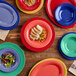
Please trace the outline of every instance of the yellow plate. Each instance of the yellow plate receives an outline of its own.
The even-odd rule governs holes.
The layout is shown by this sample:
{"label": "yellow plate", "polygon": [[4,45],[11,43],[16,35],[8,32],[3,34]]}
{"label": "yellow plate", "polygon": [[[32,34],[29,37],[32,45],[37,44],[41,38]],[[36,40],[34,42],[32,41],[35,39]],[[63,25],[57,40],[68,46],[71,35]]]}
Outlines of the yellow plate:
{"label": "yellow plate", "polygon": [[29,75],[27,76],[30,76],[32,71],[33,71],[35,67],[41,63],[46,61],[49,60],[55,60],[61,63],[64,69],[64,76],[67,76],[67,70],[66,66],[61,60],[53,58],[47,58],[49,59],[45,59],[39,62],[35,65],[34,66],[29,73]]}
{"label": "yellow plate", "polygon": [[38,12],[42,7],[44,3],[44,0],[41,0],[41,4],[40,5],[36,10],[32,11],[27,11],[21,8],[18,2],[18,0],[16,0],[16,4],[19,9],[23,12],[28,14],[32,14]]}

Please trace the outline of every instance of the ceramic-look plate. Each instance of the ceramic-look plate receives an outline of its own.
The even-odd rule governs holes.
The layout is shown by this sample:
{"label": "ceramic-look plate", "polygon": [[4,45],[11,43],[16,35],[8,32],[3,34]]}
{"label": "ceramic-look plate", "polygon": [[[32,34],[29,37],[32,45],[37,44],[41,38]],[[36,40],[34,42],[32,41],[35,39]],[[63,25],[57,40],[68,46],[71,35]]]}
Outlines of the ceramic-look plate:
{"label": "ceramic-look plate", "polygon": [[18,2],[21,8],[23,8],[23,9],[28,11],[32,11],[38,8],[41,2],[41,0],[36,0],[35,4],[31,6],[29,6],[25,4],[25,0],[18,0]]}
{"label": "ceramic-look plate", "polygon": [[16,0],[16,4],[19,9],[23,12],[29,14],[33,14],[39,11],[42,7],[44,3],[44,0],[41,0],[41,2],[40,6],[36,9],[32,11],[27,11],[21,8],[18,2],[18,0]]}
{"label": "ceramic-look plate", "polygon": [[50,59],[46,59],[41,61],[34,66],[29,73],[29,75],[27,76],[52,76],[50,75],[55,76],[67,76],[67,70],[65,64],[61,61],[57,59],[51,58]]}
{"label": "ceramic-look plate", "polygon": [[69,3],[64,3],[60,5],[59,5],[56,10],[55,13],[55,17],[58,23],[64,26],[69,26],[75,23],[76,19],[76,10],[75,6]]}
{"label": "ceramic-look plate", "polygon": [[[21,31],[21,39],[22,39],[23,44],[29,49],[36,52],[40,52],[45,50],[48,49],[52,44],[54,42],[55,32],[53,27],[49,21],[45,19],[37,17],[37,18],[33,18],[29,20],[24,25]],[[38,24],[39,24],[45,28],[46,28],[46,31],[47,31],[47,36],[43,43],[37,41],[33,41],[29,39],[29,32],[32,27]],[[39,47],[42,47],[42,48],[39,48]],[[31,26],[30,26],[31,23]],[[27,34],[24,34],[27,33]],[[24,36],[24,35],[26,35]],[[47,43],[45,44],[45,43]],[[37,46],[37,45],[39,45]],[[40,46],[40,45],[42,45]],[[50,39],[51,39],[51,40]],[[37,48],[36,48],[37,47]]]}
{"label": "ceramic-look plate", "polygon": [[18,67],[16,67],[18,68],[13,71],[11,72],[4,72],[0,71],[0,75],[2,76],[6,76],[7,73],[7,76],[16,76],[21,72],[24,67],[25,63],[25,56],[21,48],[17,45],[12,43],[7,42],[5,43],[0,44],[0,50],[7,48],[10,48],[15,50],[18,54],[20,58],[20,62]]}
{"label": "ceramic-look plate", "polygon": [[[62,38],[67,34],[64,35],[60,39],[58,44],[58,49],[59,49],[60,54],[66,59],[68,59],[68,60],[76,60],[76,57],[69,57],[67,56],[62,52],[60,44],[61,45],[61,40],[62,40]],[[67,33],[68,34],[68,33]]]}
{"label": "ceramic-look plate", "polygon": [[16,9],[10,4],[4,1],[0,1],[0,29],[9,30],[10,30],[17,27],[17,26],[19,22],[19,15]]}
{"label": "ceramic-look plate", "polygon": [[0,56],[2,56],[2,54],[7,53],[5,54],[12,53],[14,55],[15,59],[16,62],[11,66],[9,68],[5,68],[5,67],[1,62],[1,58],[0,61],[0,70],[4,72],[10,72],[15,70],[18,66],[20,62],[20,58],[17,52],[13,49],[9,48],[5,48],[5,49],[0,50]]}
{"label": "ceramic-look plate", "polygon": [[67,56],[72,57],[76,57],[76,46],[75,48],[76,42],[76,33],[71,33],[67,34],[62,38],[60,46],[63,53]]}
{"label": "ceramic-look plate", "polygon": [[71,27],[75,26],[76,23],[73,24],[69,26],[63,26],[58,23],[55,18],[55,11],[58,6],[63,3],[71,3],[72,4],[71,0],[53,0],[55,1],[51,0],[46,0],[46,10],[49,17],[57,26],[64,28],[73,28]]}

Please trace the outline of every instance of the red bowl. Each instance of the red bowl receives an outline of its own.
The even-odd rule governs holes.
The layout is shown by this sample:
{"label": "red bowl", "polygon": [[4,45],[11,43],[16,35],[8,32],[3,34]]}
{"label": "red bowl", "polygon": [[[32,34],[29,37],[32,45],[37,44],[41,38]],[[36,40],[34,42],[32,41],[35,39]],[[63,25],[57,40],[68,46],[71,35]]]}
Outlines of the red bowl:
{"label": "red bowl", "polygon": [[[33,18],[29,20],[24,24],[24,26],[22,27],[22,30],[21,30],[21,39],[24,45],[26,46],[28,49],[30,49],[31,51],[40,52],[43,51],[47,49],[52,45],[53,42],[54,42],[54,38],[55,38],[55,32],[54,29],[51,23],[47,20],[39,17]],[[29,42],[30,43],[29,41],[30,41],[28,38],[29,37],[29,31],[27,29],[24,28],[28,28],[30,30],[27,26],[33,21],[35,20],[41,20],[41,21],[45,21],[47,24],[49,24],[49,28],[51,29],[51,39],[48,44],[42,47],[42,48],[35,48],[35,47],[30,46]],[[27,39],[25,39],[24,33],[26,33],[26,37]],[[35,43],[33,45],[34,45]],[[32,25],[32,24],[31,24]],[[32,27],[31,27],[32,28]],[[26,30],[26,31],[25,30]],[[47,37],[46,37],[47,38]],[[28,39],[28,40],[27,40]],[[46,39],[47,40],[47,39]],[[29,40],[29,41],[28,40]],[[31,41],[32,42],[32,41]]]}
{"label": "red bowl", "polygon": [[41,3],[41,0],[36,0],[36,3],[32,6],[27,6],[24,2],[24,0],[18,0],[18,2],[21,8],[23,8],[23,9],[28,11],[32,11],[38,8]]}
{"label": "red bowl", "polygon": [[[46,10],[49,17],[57,26],[64,28],[70,28],[74,27],[76,23],[72,24],[74,25],[67,26],[63,26],[58,23],[55,18],[55,11],[58,6],[63,3],[71,3],[72,4],[72,2],[71,2],[72,0],[53,0],[55,1],[51,0],[46,0],[46,4],[45,7],[46,5]],[[73,4],[74,4],[74,3],[73,2]]]}

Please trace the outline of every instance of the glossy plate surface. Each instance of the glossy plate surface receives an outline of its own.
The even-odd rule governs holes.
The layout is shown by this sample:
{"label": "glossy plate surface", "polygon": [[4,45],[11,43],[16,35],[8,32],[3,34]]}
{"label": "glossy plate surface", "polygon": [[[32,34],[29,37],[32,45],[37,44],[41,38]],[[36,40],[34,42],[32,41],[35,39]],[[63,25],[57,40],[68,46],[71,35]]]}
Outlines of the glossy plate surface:
{"label": "glossy plate surface", "polygon": [[18,67],[16,67],[18,68],[13,71],[11,72],[4,72],[0,71],[0,75],[2,76],[6,76],[7,73],[7,76],[16,76],[21,72],[24,67],[25,63],[25,56],[21,48],[17,45],[12,43],[7,42],[5,43],[0,44],[0,50],[7,48],[10,48],[15,50],[18,54],[20,58],[20,63]]}
{"label": "glossy plate surface", "polygon": [[41,2],[40,6],[36,9],[32,11],[27,11],[21,8],[18,2],[18,0],[16,0],[16,4],[19,9],[23,12],[29,14],[33,14],[39,11],[42,7],[44,3],[44,0],[41,0]]}
{"label": "glossy plate surface", "polygon": [[[65,59],[72,60],[76,60],[76,57],[69,57],[64,54],[61,49],[61,48],[60,44],[61,46],[61,41],[66,34],[64,35],[60,38],[58,45],[58,48],[60,53]],[[67,34],[69,34],[68,32]]]}
{"label": "glossy plate surface", "polygon": [[59,5],[56,10],[55,13],[55,17],[58,23],[64,26],[69,26],[75,23],[76,19],[76,10],[75,6],[69,3],[64,3],[60,5]]}
{"label": "glossy plate surface", "polygon": [[41,0],[36,0],[35,4],[32,6],[28,6],[25,4],[25,0],[18,0],[18,2],[21,8],[23,8],[23,9],[28,11],[32,11],[38,8],[41,2]]}
{"label": "glossy plate surface", "polygon": [[19,23],[19,15],[16,9],[17,8],[15,8],[10,4],[4,1],[0,1],[0,29],[9,30],[13,29],[17,27]]}
{"label": "glossy plate surface", "polygon": [[[54,42],[54,38],[55,38],[55,32],[53,27],[50,22],[47,20],[42,18],[37,17],[37,18],[33,18],[29,20],[24,24],[24,26],[22,27],[22,30],[21,30],[21,38],[24,45],[29,49],[36,52],[40,52],[43,51],[47,49],[52,45],[53,42]],[[40,22],[40,25],[43,24],[42,26],[46,27],[47,29],[46,28],[47,32],[51,32],[47,34],[50,35],[51,40],[49,39],[49,36],[46,37],[51,41],[49,42],[47,39],[45,41],[47,43],[47,41],[48,41],[48,44],[46,46],[45,43],[44,44],[45,46],[43,47],[43,45],[42,46],[39,45],[43,43],[41,43],[39,44],[39,42],[32,41],[28,38],[29,37],[29,31],[30,31],[30,29],[32,26],[35,26],[35,24],[37,24],[37,22],[33,20],[36,20]],[[32,43],[33,42],[35,44],[35,43],[38,43],[36,45],[38,44],[39,46],[37,46],[34,48],[35,45],[33,46],[32,44],[29,44],[28,42]],[[31,24],[32,25],[31,27],[29,27],[30,25],[31,21],[33,24]],[[25,34],[25,36],[24,36],[24,29],[27,34]],[[43,48],[39,48],[39,46]],[[33,47],[29,46],[32,45]],[[29,27],[29,29],[27,29]],[[34,23],[36,23],[34,24]],[[48,28],[48,27],[50,27]],[[50,29],[48,30],[48,29]],[[34,25],[33,24],[34,24]],[[46,25],[45,24],[46,24]],[[44,26],[45,25],[45,26]],[[28,31],[29,30],[29,31]],[[50,31],[49,31],[50,30]],[[31,41],[31,42],[30,41]],[[37,47],[37,48],[36,48]]]}
{"label": "glossy plate surface", "polygon": [[2,54],[7,53],[5,54],[12,53],[14,55],[15,59],[16,62],[10,67],[9,68],[5,68],[3,64],[1,62],[1,58],[0,61],[0,70],[4,72],[10,72],[15,70],[18,66],[20,62],[20,58],[17,52],[13,49],[9,48],[5,48],[5,49],[0,50],[0,56],[2,56]]}
{"label": "glossy plate surface", "polygon": [[55,76],[67,76],[67,70],[65,64],[61,61],[57,59],[51,58],[47,59],[41,61],[34,66],[29,73],[29,75],[27,76],[43,76],[41,75],[46,76],[52,76],[50,75]]}
{"label": "glossy plate surface", "polygon": [[71,0],[53,0],[55,1],[51,0],[46,0],[46,10],[49,17],[57,26],[64,28],[70,28],[74,27],[76,23],[73,24],[69,26],[63,26],[58,23],[55,18],[55,11],[57,7],[63,3],[71,3],[72,4]]}
{"label": "glossy plate surface", "polygon": [[76,42],[76,33],[70,33],[66,35],[62,38],[61,42],[61,46],[60,44],[62,52],[67,56],[72,57],[76,57],[76,46],[75,48]]}

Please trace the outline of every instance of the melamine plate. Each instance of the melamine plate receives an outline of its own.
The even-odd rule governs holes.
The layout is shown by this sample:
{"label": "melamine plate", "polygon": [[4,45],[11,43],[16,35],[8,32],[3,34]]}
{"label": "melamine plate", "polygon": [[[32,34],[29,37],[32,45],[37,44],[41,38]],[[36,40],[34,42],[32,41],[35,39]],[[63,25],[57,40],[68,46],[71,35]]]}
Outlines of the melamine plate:
{"label": "melamine plate", "polygon": [[[54,42],[54,38],[55,38],[55,32],[53,27],[50,22],[45,19],[37,17],[37,18],[33,18],[29,20],[24,25],[21,31],[21,37],[23,44],[29,49],[36,52],[40,52],[45,50],[48,49],[52,44]],[[36,26],[38,24],[44,27],[46,30],[47,31],[47,36],[44,42],[33,41],[29,39],[29,33],[31,28],[34,26]],[[30,24],[31,24],[31,27]],[[47,43],[45,44],[45,43]],[[37,46],[37,45],[39,45]],[[41,46],[40,46],[41,45]],[[40,48],[41,47],[41,48]]]}
{"label": "melamine plate", "polygon": [[76,46],[75,48],[76,42],[76,33],[71,33],[67,34],[62,38],[60,46],[63,53],[67,56],[72,57],[76,57]]}
{"label": "melamine plate", "polygon": [[29,75],[27,76],[67,76],[67,70],[65,64],[61,61],[57,59],[51,58],[50,59],[46,59],[41,61],[34,66],[29,73]]}
{"label": "melamine plate", "polygon": [[32,11],[38,8],[41,2],[41,0],[36,0],[35,4],[32,6],[28,6],[25,4],[25,0],[18,0],[18,2],[21,8],[23,8],[23,9],[28,11]]}
{"label": "melamine plate", "polygon": [[64,26],[69,26],[75,23],[76,19],[76,10],[75,6],[69,3],[64,3],[60,5],[59,5],[56,10],[55,13],[55,17],[58,23]]}
{"label": "melamine plate", "polygon": [[53,0],[55,1],[51,0],[46,0],[46,10],[48,15],[53,22],[58,26],[64,28],[73,28],[71,27],[75,26],[76,23],[73,24],[69,26],[63,26],[58,23],[55,18],[55,11],[58,6],[63,3],[71,3],[72,4],[71,0]]}
{"label": "melamine plate", "polygon": [[18,66],[20,62],[20,58],[17,52],[13,49],[9,48],[5,48],[5,49],[0,50],[0,56],[2,56],[2,54],[7,53],[5,54],[12,53],[14,55],[15,59],[15,63],[10,66],[11,67],[5,68],[5,67],[1,62],[1,58],[0,61],[0,70],[4,72],[10,72],[15,70]]}
{"label": "melamine plate", "polygon": [[5,75],[10,76],[16,76],[21,72],[24,67],[25,63],[25,56],[21,48],[17,45],[12,43],[7,42],[5,43],[0,44],[0,50],[7,48],[10,48],[15,50],[18,54],[20,58],[20,62],[18,67],[16,67],[18,68],[13,71],[11,72],[4,72],[0,71],[0,75],[3,76],[7,76]]}
{"label": "melamine plate", "polygon": [[18,2],[18,0],[16,0],[16,4],[19,9],[23,12],[29,14],[33,14],[39,11],[42,7],[44,3],[44,0],[41,0],[41,2],[40,6],[36,9],[32,11],[27,11],[21,8]]}
{"label": "melamine plate", "polygon": [[19,22],[19,15],[16,9],[10,4],[4,1],[0,1],[0,29],[9,30],[10,30],[17,27],[17,26]]}
{"label": "melamine plate", "polygon": [[58,46],[59,51],[61,55],[65,58],[69,60],[76,60],[76,57],[69,57],[64,54],[61,49],[60,44],[61,46],[61,41],[62,39],[66,34],[62,36],[59,41]]}

